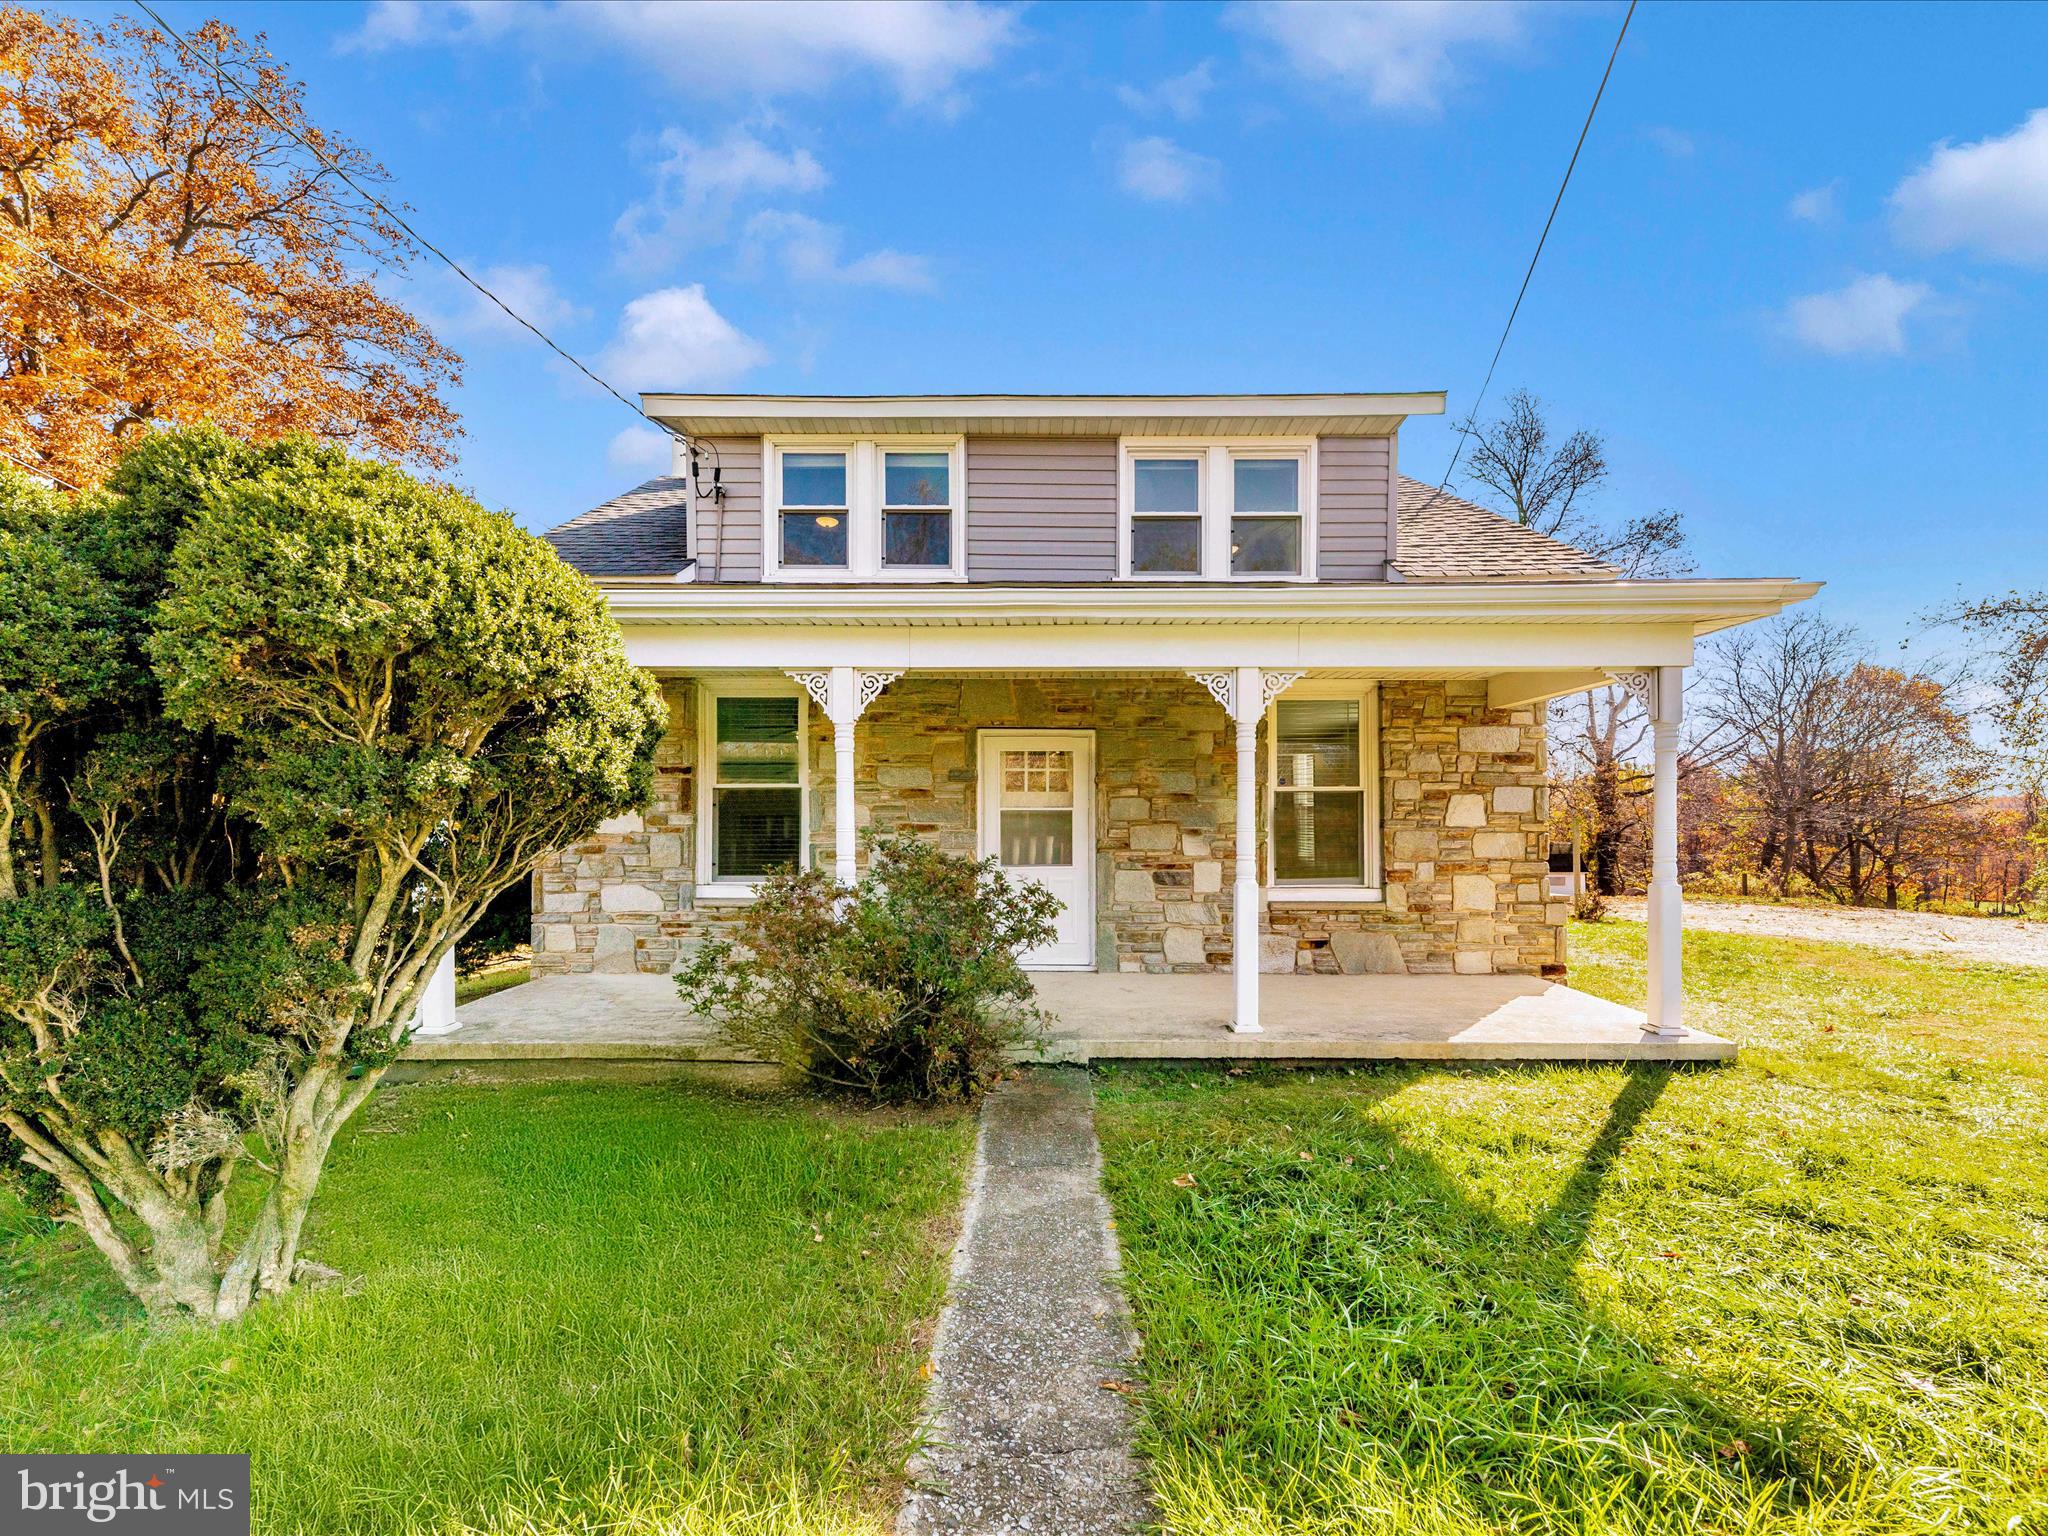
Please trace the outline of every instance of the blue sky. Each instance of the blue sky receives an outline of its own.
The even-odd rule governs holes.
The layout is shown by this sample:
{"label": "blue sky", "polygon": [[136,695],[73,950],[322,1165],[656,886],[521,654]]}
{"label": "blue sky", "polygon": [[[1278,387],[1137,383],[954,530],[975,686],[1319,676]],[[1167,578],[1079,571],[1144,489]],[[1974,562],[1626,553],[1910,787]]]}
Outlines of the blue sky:
{"label": "blue sky", "polygon": [[[623,387],[841,392],[1447,389],[1454,417],[1471,403],[1621,17],[1620,6],[703,6],[335,4],[230,7],[306,82],[312,115],[382,158],[423,229]],[[1538,392],[1557,425],[1604,431],[1615,473],[1598,511],[1682,510],[1704,574],[1824,577],[1826,607],[1889,646],[1946,597],[2048,580],[2048,6],[1642,6],[1494,386]],[[466,356],[460,479],[534,528],[550,526],[653,471],[631,419],[424,265],[407,292]],[[1447,424],[1417,419],[1403,433],[1403,470],[1434,480],[1451,451]],[[211,9],[171,2],[168,19],[190,27]]]}

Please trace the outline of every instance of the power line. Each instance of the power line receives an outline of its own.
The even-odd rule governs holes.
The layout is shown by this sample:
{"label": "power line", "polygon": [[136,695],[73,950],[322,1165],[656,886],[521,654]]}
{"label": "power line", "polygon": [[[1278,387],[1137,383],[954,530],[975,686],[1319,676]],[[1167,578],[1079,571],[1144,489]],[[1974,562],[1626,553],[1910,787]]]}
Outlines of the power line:
{"label": "power line", "polygon": [[33,465],[1,449],[0,459],[4,459],[26,472],[37,477],[51,481],[75,493],[83,494],[82,488],[56,474],[47,468]]}
{"label": "power line", "polygon": [[1441,482],[1425,505],[1425,511],[1441,497],[1458,463],[1503,352],[1513,325],[1528,291],[1537,265],[1593,122],[1636,7],[1637,0],[1631,0],[1551,208],[1533,252],[1479,392],[1462,426],[1452,459]]}
{"label": "power line", "polygon": [[379,210],[418,245],[440,260],[476,291],[580,373],[644,421],[687,446],[687,441],[649,416],[639,406],[512,307],[444,251],[420,234],[407,220],[359,182],[338,161],[306,139],[299,131],[278,117],[261,98],[251,93],[223,64],[218,56],[207,58],[145,0],[135,2],[187,54],[213,70],[220,82],[236,92],[365,200]]}

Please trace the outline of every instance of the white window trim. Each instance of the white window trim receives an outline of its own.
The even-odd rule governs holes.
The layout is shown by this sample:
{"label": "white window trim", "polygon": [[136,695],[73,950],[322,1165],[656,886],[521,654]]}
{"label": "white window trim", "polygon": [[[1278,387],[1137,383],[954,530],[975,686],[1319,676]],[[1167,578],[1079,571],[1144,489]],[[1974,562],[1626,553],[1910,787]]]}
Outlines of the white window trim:
{"label": "white window trim", "polygon": [[[1120,439],[1119,468],[1118,580],[1133,582],[1229,581],[1243,583],[1303,583],[1317,580],[1318,441],[1314,438],[1184,436],[1180,437],[1133,437]],[[1230,524],[1235,513],[1233,462],[1240,458],[1294,458],[1301,464],[1300,501],[1302,571],[1292,574],[1231,572],[1230,567]],[[1141,457],[1201,457],[1200,479],[1201,563],[1199,572],[1136,572],[1131,569],[1132,522],[1134,514],[1134,460]]]}
{"label": "white window trim", "polygon": [[[928,583],[966,580],[967,527],[965,437],[958,435],[903,435],[869,436],[776,435],[763,437],[762,516],[761,528],[763,581],[773,583]],[[951,563],[943,567],[890,567],[883,563],[882,523],[885,454],[890,451],[947,452],[952,521]],[[782,457],[785,452],[844,452],[847,456],[848,565],[844,567],[783,566],[780,560]]]}
{"label": "white window trim", "polygon": [[800,822],[799,837],[799,867],[809,869],[813,863],[811,812],[811,703],[803,688],[788,679],[734,678],[699,681],[697,689],[697,761],[693,775],[696,810],[695,899],[696,903],[747,902],[754,899],[760,883],[758,879],[715,880],[714,804],[717,756],[717,700],[722,697],[795,697],[797,705]]}
{"label": "white window trim", "polygon": [[[1377,684],[1330,680],[1298,682],[1268,706],[1266,717],[1265,831],[1268,904],[1291,905],[1375,904],[1383,900],[1383,832],[1380,799],[1380,723]],[[1274,799],[1279,792],[1277,710],[1283,699],[1358,699],[1360,703],[1360,751],[1362,808],[1364,815],[1361,884],[1284,882],[1278,878],[1274,840]]]}

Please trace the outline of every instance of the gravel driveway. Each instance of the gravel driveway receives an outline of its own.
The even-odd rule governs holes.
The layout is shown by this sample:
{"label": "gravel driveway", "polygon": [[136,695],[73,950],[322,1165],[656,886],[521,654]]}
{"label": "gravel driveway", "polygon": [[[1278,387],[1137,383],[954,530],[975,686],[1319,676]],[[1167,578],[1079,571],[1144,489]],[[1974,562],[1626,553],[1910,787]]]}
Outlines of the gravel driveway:
{"label": "gravel driveway", "polygon": [[[1882,909],[1828,908],[1695,901],[1686,903],[1685,926],[1702,930],[1856,944],[1900,951],[1950,955],[1968,959],[2048,968],[2048,923],[2012,919],[1956,917]],[[1608,905],[1612,915],[1636,922],[1645,919],[1642,898],[1613,898]]]}

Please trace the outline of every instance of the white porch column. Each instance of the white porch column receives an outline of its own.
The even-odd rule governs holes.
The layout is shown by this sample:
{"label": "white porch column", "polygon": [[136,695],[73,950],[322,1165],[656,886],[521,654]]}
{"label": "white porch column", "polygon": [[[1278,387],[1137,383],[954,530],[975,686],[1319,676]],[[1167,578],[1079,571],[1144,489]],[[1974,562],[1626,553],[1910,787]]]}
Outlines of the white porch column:
{"label": "white porch column", "polygon": [[1235,809],[1236,814],[1232,965],[1235,998],[1232,1029],[1236,1032],[1259,1032],[1260,921],[1261,889],[1258,872],[1256,732],[1267,703],[1301,676],[1300,672],[1265,672],[1256,667],[1240,667],[1228,672],[1190,672],[1222,705],[1234,723],[1236,735]]}
{"label": "white porch column", "polygon": [[899,671],[867,671],[843,665],[820,671],[791,671],[788,675],[802,686],[832,724],[835,772],[834,783],[835,878],[840,885],[851,887],[857,880],[856,810],[853,789],[855,773],[855,723],[870,703],[892,682],[902,675]]}
{"label": "white porch column", "polygon": [[1653,739],[1652,865],[1647,895],[1647,1013],[1652,1033],[1672,1036],[1683,1032],[1682,949],[1683,902],[1678,873],[1678,758],[1684,668],[1669,666],[1619,675],[1625,686],[1645,703],[1652,719]]}
{"label": "white porch column", "polygon": [[414,1034],[432,1036],[451,1033],[458,1025],[456,1014],[456,979],[454,951],[452,945],[438,964],[417,1006],[412,1025]]}

